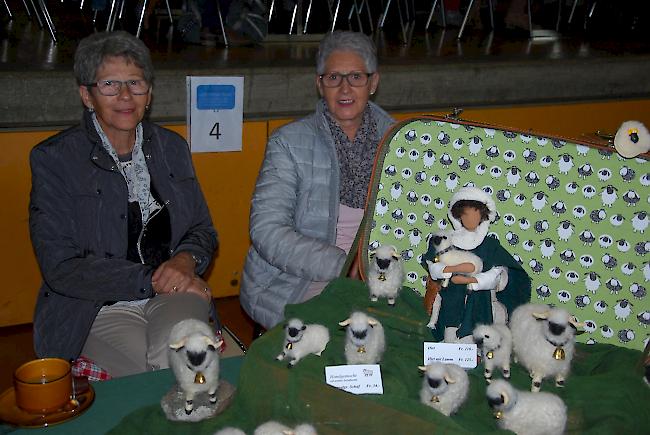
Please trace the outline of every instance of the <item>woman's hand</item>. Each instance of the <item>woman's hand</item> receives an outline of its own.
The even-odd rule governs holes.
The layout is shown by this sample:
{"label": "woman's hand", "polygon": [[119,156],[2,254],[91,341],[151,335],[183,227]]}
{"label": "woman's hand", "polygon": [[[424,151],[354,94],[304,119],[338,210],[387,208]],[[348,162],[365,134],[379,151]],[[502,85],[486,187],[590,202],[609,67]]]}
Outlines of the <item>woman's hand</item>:
{"label": "woman's hand", "polygon": [[193,293],[199,296],[208,302],[212,299],[212,293],[208,283],[198,276],[194,276],[190,283],[186,288],[185,292],[189,293]]}
{"label": "woman's hand", "polygon": [[152,276],[152,285],[156,293],[161,294],[186,291],[191,284],[195,274],[195,262],[191,255],[187,252],[178,252],[175,256],[161,264],[155,271]]}

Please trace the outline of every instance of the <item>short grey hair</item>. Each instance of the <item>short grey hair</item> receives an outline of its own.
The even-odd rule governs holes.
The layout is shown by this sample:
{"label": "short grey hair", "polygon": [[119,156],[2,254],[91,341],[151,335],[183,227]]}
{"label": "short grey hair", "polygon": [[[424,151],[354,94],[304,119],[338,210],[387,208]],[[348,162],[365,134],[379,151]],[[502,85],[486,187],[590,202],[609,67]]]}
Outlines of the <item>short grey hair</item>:
{"label": "short grey hair", "polygon": [[377,58],[376,47],[370,38],[366,35],[360,32],[342,31],[336,31],[327,34],[320,42],[317,58],[317,74],[325,74],[325,64],[329,56],[336,51],[351,51],[357,54],[363,59],[368,73],[373,73],[377,71]]}
{"label": "short grey hair", "polygon": [[154,77],[153,67],[149,50],[142,41],[126,31],[116,31],[114,32],[103,32],[95,33],[81,40],[76,50],[74,60],[74,74],[78,85],[86,85],[95,82],[97,70],[108,57],[122,57],[131,62],[143,70],[144,79],[152,85]]}

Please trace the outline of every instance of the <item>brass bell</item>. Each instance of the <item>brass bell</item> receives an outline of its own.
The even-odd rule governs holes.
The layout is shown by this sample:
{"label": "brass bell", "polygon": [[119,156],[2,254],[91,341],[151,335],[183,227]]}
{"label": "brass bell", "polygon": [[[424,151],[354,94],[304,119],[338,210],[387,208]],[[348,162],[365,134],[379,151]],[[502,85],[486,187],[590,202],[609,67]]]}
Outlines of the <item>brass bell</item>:
{"label": "brass bell", "polygon": [[366,353],[366,351],[365,346],[360,346],[359,348],[358,346],[357,352],[360,353]]}
{"label": "brass bell", "polygon": [[553,353],[553,358],[556,360],[565,360],[565,352],[563,348],[561,347],[557,347]]}
{"label": "brass bell", "polygon": [[293,347],[291,342],[290,342],[288,343],[287,343],[285,347],[286,347],[287,350],[291,350],[292,348]]}
{"label": "brass bell", "polygon": [[204,384],[206,381],[206,379],[202,372],[197,372],[195,376],[194,383],[197,384]]}
{"label": "brass bell", "polygon": [[386,281],[386,277],[384,272],[381,272],[379,275],[378,280],[382,281]]}
{"label": "brass bell", "polygon": [[493,359],[494,356],[493,351],[488,351],[486,355],[486,358],[489,359]]}
{"label": "brass bell", "polygon": [[501,411],[497,411],[494,413],[494,417],[497,419],[501,419],[503,416],[503,412]]}
{"label": "brass bell", "polygon": [[440,401],[439,397],[437,396],[432,396],[431,400],[429,401],[432,403],[439,403]]}

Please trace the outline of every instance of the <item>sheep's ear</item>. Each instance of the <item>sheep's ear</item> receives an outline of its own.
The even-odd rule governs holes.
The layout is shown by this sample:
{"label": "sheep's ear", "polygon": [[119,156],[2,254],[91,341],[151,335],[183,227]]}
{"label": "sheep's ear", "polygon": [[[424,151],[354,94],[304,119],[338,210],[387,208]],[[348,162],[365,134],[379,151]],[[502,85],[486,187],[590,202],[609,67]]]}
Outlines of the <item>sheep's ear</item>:
{"label": "sheep's ear", "polygon": [[452,377],[447,374],[446,373],[444,377],[445,381],[449,384],[452,384],[456,383],[456,380],[452,378]]}
{"label": "sheep's ear", "polygon": [[373,327],[377,325],[378,325],[379,322],[373,319],[369,319],[368,321],[369,325]]}
{"label": "sheep's ear", "polygon": [[178,351],[184,347],[186,339],[184,337],[181,341],[169,345],[170,349],[172,349]]}
{"label": "sheep's ear", "polygon": [[[579,328],[584,328],[585,324],[582,322],[578,322],[577,318],[575,316],[571,316],[569,319],[569,323],[577,330]],[[579,333],[585,332],[583,331],[579,331]]]}
{"label": "sheep's ear", "polygon": [[393,245],[390,246],[391,250],[391,254],[396,260],[398,257],[398,253],[397,248]]}
{"label": "sheep's ear", "polygon": [[548,318],[549,312],[550,311],[545,311],[547,312],[539,313],[532,313],[533,317],[534,317],[538,320],[544,320]]}
{"label": "sheep's ear", "polygon": [[427,368],[427,366],[418,366],[418,369],[423,372],[425,372]]}
{"label": "sheep's ear", "polygon": [[506,394],[505,392],[501,394],[501,397],[504,405],[508,405],[510,399],[507,393]]}
{"label": "sheep's ear", "polygon": [[304,325],[301,327],[301,331],[302,329],[303,331],[306,329],[306,325]]}
{"label": "sheep's ear", "polygon": [[220,345],[216,342],[210,337],[206,336],[202,336],[203,340],[207,346],[211,346],[215,349],[217,349]]}
{"label": "sheep's ear", "polygon": [[341,322],[339,322],[339,324],[340,326],[345,327],[349,325],[350,324],[350,320],[349,318]]}

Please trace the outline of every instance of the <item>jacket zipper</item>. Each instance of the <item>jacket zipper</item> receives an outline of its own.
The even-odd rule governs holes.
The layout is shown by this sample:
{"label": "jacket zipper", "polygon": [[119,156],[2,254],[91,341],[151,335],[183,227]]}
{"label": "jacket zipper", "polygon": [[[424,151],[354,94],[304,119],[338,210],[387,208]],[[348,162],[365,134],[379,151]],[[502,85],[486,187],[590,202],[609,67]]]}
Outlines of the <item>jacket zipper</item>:
{"label": "jacket zipper", "polygon": [[149,218],[146,223],[143,224],[143,227],[138,237],[137,244],[136,244],[138,255],[142,264],[146,264],[142,254],[141,249],[141,242],[148,223],[168,205],[170,201],[168,200],[163,203],[162,207],[155,211]]}

